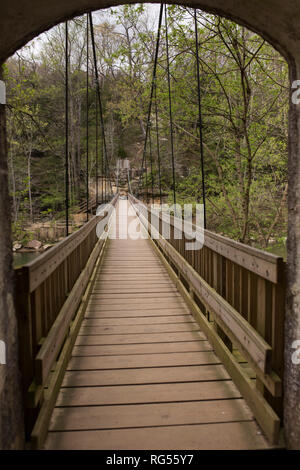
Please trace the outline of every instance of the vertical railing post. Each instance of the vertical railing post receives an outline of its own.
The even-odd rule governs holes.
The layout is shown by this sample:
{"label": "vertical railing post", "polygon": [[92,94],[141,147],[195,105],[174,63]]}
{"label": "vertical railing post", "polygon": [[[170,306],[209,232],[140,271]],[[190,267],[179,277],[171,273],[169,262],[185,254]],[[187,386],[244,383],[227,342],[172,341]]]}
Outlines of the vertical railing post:
{"label": "vertical railing post", "polygon": [[17,292],[16,299],[18,328],[19,360],[22,377],[23,404],[25,424],[25,432],[26,438],[29,436],[33,423],[32,411],[27,408],[27,393],[34,376],[33,357],[33,342],[32,319],[32,314],[30,292],[29,271],[26,266],[15,271],[16,275],[16,286]]}

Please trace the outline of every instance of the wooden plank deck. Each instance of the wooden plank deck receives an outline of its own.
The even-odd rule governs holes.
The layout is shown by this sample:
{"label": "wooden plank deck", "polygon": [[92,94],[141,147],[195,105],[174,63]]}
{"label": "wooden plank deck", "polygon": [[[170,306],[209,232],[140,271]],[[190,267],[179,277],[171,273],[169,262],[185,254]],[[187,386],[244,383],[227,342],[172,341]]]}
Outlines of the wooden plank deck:
{"label": "wooden plank deck", "polygon": [[[245,402],[191,314],[149,241],[144,239],[135,240],[118,239],[110,240],[91,295],[86,313],[62,385],[51,420],[45,449],[265,449],[269,447]],[[122,216],[117,230],[124,233],[124,224],[127,201],[120,200],[118,208]]]}

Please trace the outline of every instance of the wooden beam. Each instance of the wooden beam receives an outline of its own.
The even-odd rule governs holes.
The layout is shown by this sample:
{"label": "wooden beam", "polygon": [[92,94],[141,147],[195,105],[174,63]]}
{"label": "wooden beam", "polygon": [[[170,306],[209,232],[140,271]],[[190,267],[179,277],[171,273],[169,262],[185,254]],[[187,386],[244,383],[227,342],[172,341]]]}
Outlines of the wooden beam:
{"label": "wooden beam", "polygon": [[34,450],[41,449],[45,441],[48,432],[48,428],[52,413],[69,360],[85,313],[88,302],[96,277],[98,271],[102,261],[107,238],[101,246],[101,252],[94,266],[93,272],[89,279],[88,284],[75,318],[70,327],[68,336],[64,344],[49,383],[45,398],[31,435],[31,448]]}
{"label": "wooden beam", "polygon": [[50,331],[35,359],[36,369],[36,381],[37,385],[44,385],[46,381],[54,361],[61,347],[68,332],[70,322],[74,316],[82,297],[82,295],[85,290],[97,259],[102,247],[103,241],[99,240],[89,258],[89,260],[79,277],[56,319],[50,330]]}
{"label": "wooden beam", "polygon": [[264,398],[255,387],[240,365],[233,355],[220,338],[214,328],[213,324],[209,322],[175,273],[154,241],[152,241],[154,247],[164,263],[171,277],[176,284],[179,290],[183,296],[204,333],[228,372],[252,411],[254,415],[270,442],[275,445],[278,444],[280,435],[280,419]]}
{"label": "wooden beam", "polygon": [[[239,242],[230,239],[221,235],[203,229],[191,223],[186,223],[186,227],[192,232],[199,231],[203,233],[204,241],[204,246],[217,253],[223,256],[227,259],[248,270],[276,284],[281,281],[282,266],[284,265],[283,258],[263,251]],[[139,207],[146,207],[142,202],[130,195],[130,200]],[[171,216],[170,219],[172,225],[176,224],[176,218]],[[164,217],[163,213],[160,213],[160,218]],[[182,223],[181,219],[178,224]]]}
{"label": "wooden beam", "polygon": [[[155,241],[169,257],[200,299],[208,310],[212,312],[216,321],[229,337],[256,366],[263,374],[270,372],[272,356],[271,358],[272,349],[253,327],[225,300],[204,280],[176,250],[168,241],[161,237]],[[145,227],[147,222],[142,214],[138,214]],[[150,232],[151,228],[148,224],[148,229]]]}
{"label": "wooden beam", "polygon": [[[76,249],[78,245],[84,241],[85,239],[101,220],[106,217],[106,213],[101,216],[95,216],[78,230],[48,250],[37,258],[26,265],[25,267],[16,269],[16,274],[26,268],[29,273],[29,291],[32,292],[49,277],[54,270]],[[115,205],[118,195],[117,195],[112,199],[111,204]]]}

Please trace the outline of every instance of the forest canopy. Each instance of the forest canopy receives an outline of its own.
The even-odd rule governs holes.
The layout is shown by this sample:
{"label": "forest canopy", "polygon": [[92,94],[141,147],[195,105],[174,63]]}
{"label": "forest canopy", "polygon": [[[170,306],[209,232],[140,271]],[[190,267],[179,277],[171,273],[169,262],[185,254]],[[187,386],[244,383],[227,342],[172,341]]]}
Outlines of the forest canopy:
{"label": "forest canopy", "polygon": [[[206,197],[208,228],[240,241],[264,248],[284,243],[286,231],[288,100],[288,67],[282,56],[262,38],[253,32],[226,19],[198,11],[198,32]],[[65,193],[64,185],[65,155],[65,25],[61,23],[14,55],[4,66],[8,92],[9,174],[15,239],[22,237],[22,231],[38,218],[63,218]],[[108,157],[113,168],[118,158],[129,158],[132,168],[140,169],[143,150],[157,33],[158,6],[138,4],[94,12],[96,46]],[[200,167],[197,73],[194,20],[194,9],[178,6],[168,6],[168,28],[172,105],[174,128],[176,191],[178,203],[202,202],[202,183]],[[75,207],[84,199],[86,158],[86,115],[89,110],[89,181],[95,181],[96,153],[96,92],[91,45],[89,41],[88,100],[86,95],[87,46],[86,16],[69,21],[69,59],[70,135],[69,170],[71,203]],[[158,140],[161,159],[161,179],[163,192],[172,200],[172,182],[165,26],[163,22],[158,59],[156,90]],[[157,142],[154,131],[156,117],[153,109],[150,134],[153,159],[153,185],[158,188]],[[148,171],[148,186],[152,182]]]}

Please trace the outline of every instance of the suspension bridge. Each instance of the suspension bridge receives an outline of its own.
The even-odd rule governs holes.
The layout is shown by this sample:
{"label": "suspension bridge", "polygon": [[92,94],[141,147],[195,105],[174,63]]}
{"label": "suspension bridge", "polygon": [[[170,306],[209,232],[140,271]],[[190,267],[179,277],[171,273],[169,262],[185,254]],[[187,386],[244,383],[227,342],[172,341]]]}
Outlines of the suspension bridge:
{"label": "suspension bridge", "polygon": [[[137,191],[133,194],[129,171],[127,171],[127,200],[119,198],[119,182],[114,192],[112,181],[112,165],[108,157],[93,29],[92,14],[87,15],[87,42],[91,37],[97,93],[97,121],[100,129],[103,153],[101,175],[106,185],[101,197],[102,209],[96,216],[90,213],[99,205],[98,182],[98,158],[96,169],[96,196],[89,198],[89,135],[87,130],[87,198],[80,208],[87,216],[87,223],[69,236],[68,125],[68,28],[66,23],[66,238],[32,262],[16,270],[20,365],[22,374],[25,427],[28,446],[34,449],[266,449],[282,447],[283,387],[283,337],[285,286],[285,264],[282,258],[239,243],[207,230],[204,211],[204,246],[197,250],[187,250],[188,237],[178,238],[175,233],[183,220],[171,216],[170,239],[164,237],[164,213],[158,210],[155,222],[149,204],[149,193],[154,197],[153,158],[151,147],[151,134],[153,107],[156,121],[158,184],[160,197],[162,202],[156,92],[156,71],[163,11],[162,5],[160,12],[144,147]],[[200,170],[202,175],[202,198],[205,209],[205,188],[199,62],[197,62]],[[176,190],[170,71],[167,65],[168,82],[173,201],[176,204]],[[139,239],[128,238],[128,226],[138,226]],[[167,15],[165,10],[167,57],[169,65]],[[154,222],[159,234],[154,240],[150,236]],[[147,176],[150,170],[152,189],[148,192]],[[195,35],[197,44],[197,19],[195,10]],[[113,229],[117,235],[113,240],[108,237]],[[144,187],[144,200],[137,198]],[[114,218],[111,211],[114,206],[118,215]],[[194,235],[200,229],[191,224]]]}
{"label": "suspension bridge", "polygon": [[[151,231],[151,218],[146,206],[130,194],[128,200],[120,200],[116,194],[111,202],[117,209],[116,239],[111,240],[105,236],[97,238],[95,227],[108,213],[92,217],[87,224],[32,262],[17,270],[21,367],[23,375],[25,417],[28,437],[34,449],[264,449],[279,446],[282,410],[282,371],[284,302],[284,264],[280,258],[206,231],[204,247],[197,251],[185,250],[185,240],[174,237],[175,220],[171,218],[171,238],[126,239],[127,227],[134,223],[141,227],[140,233]],[[158,214],[161,234],[164,214]],[[128,216],[128,204],[133,213]]]}

